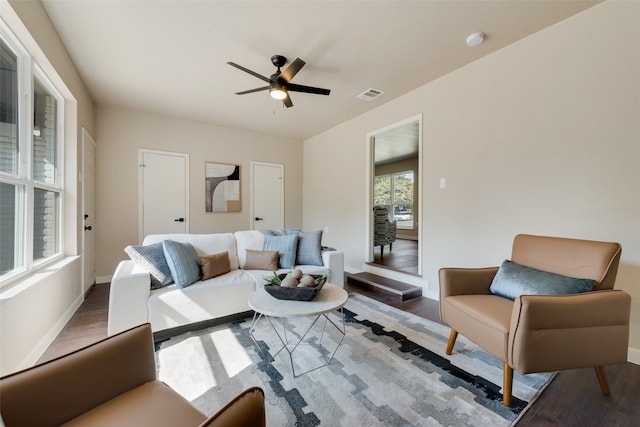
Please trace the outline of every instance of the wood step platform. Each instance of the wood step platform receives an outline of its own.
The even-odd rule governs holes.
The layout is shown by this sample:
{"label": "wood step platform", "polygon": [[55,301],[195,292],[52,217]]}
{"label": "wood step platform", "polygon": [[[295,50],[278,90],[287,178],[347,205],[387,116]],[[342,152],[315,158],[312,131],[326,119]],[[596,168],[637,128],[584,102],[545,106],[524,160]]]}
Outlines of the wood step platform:
{"label": "wood step platform", "polygon": [[363,272],[364,273],[347,274],[347,279],[350,284],[359,286],[372,287],[394,296],[403,301],[417,297],[422,296],[422,288],[414,285],[376,275],[371,273]]}

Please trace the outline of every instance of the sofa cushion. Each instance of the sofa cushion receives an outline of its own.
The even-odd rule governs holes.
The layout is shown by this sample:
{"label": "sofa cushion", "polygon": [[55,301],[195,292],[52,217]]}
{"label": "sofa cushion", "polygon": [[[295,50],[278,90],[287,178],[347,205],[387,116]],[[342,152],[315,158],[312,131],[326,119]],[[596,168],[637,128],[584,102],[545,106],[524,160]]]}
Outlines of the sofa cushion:
{"label": "sofa cushion", "polygon": [[220,253],[201,257],[199,257],[199,263],[201,268],[202,276],[201,280],[205,280],[230,272],[229,253],[226,251]]}
{"label": "sofa cushion", "polygon": [[244,269],[247,270],[259,270],[276,271],[278,268],[279,255],[278,251],[257,251],[248,249],[250,250],[246,250]]}
{"label": "sofa cushion", "polygon": [[166,240],[162,242],[166,259],[174,281],[178,287],[185,287],[199,280],[200,276],[200,268],[198,255],[194,247],[189,243],[182,243],[171,240]]}
{"label": "sofa cushion", "polygon": [[172,275],[169,267],[166,261],[162,243],[158,243],[145,246],[127,246],[124,250],[130,258],[132,260],[150,274],[151,284],[151,289],[157,289],[167,285],[173,283]]}
{"label": "sofa cushion", "polygon": [[243,269],[245,268],[246,256],[246,250],[262,250],[265,236],[263,233],[257,230],[244,230],[242,231],[237,231],[233,234],[235,238],[237,249],[237,256],[239,263],[239,267]]}
{"label": "sofa cushion", "polygon": [[249,295],[256,289],[256,280],[246,270],[237,269],[223,275],[199,282],[184,288],[179,288],[175,285],[170,285],[151,292],[148,299],[148,320],[151,324],[154,332],[179,326],[222,317],[249,311],[248,300]]}
{"label": "sofa cushion", "polygon": [[322,230],[305,232],[294,230],[287,230],[287,234],[294,234],[298,236],[298,240],[295,265],[323,265],[323,262],[321,254],[321,250]]}
{"label": "sofa cushion", "polygon": [[496,295],[504,297],[513,300],[520,295],[553,295],[572,294],[591,291],[596,281],[591,279],[577,278],[570,277],[548,272],[525,266],[505,260],[500,267],[490,287],[490,292]]}
{"label": "sofa cushion", "polygon": [[267,235],[264,237],[263,250],[271,251],[276,250],[279,254],[279,262],[278,264],[280,268],[293,268],[296,261],[296,254],[298,239],[298,234],[290,234],[292,235],[278,236],[273,236]]}

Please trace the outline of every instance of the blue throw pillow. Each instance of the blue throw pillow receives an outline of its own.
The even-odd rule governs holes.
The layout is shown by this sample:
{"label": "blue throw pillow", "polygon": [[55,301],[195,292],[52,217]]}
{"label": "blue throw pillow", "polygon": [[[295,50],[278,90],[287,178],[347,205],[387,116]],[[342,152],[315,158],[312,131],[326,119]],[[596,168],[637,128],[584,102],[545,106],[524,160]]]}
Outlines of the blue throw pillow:
{"label": "blue throw pillow", "polygon": [[200,273],[199,258],[195,249],[190,243],[182,243],[170,240],[165,240],[162,242],[166,260],[172,275],[174,281],[178,287],[182,288],[190,285],[200,279]]}
{"label": "blue throw pillow", "polygon": [[124,250],[134,262],[150,273],[151,289],[157,289],[173,283],[172,274],[166,261],[162,243],[158,243],[144,246],[127,246]]}
{"label": "blue throw pillow", "polygon": [[279,255],[279,262],[278,264],[279,268],[293,268],[295,265],[298,236],[294,234],[290,235],[278,236],[265,235],[264,239],[263,250],[266,251],[278,251]]}
{"label": "blue throw pillow", "polygon": [[591,291],[596,281],[591,279],[575,278],[565,276],[536,269],[518,264],[505,260],[500,267],[490,287],[490,293],[497,295],[513,300],[520,295],[555,295],[572,294]]}
{"label": "blue throw pillow", "polygon": [[321,254],[321,250],[322,230],[303,232],[295,230],[287,230],[287,234],[294,234],[298,235],[298,240],[296,260],[296,265],[315,265],[322,266],[323,262]]}
{"label": "blue throw pillow", "polygon": [[264,229],[264,230],[261,230],[259,231],[265,235],[274,236],[283,236],[287,234],[285,229]]}

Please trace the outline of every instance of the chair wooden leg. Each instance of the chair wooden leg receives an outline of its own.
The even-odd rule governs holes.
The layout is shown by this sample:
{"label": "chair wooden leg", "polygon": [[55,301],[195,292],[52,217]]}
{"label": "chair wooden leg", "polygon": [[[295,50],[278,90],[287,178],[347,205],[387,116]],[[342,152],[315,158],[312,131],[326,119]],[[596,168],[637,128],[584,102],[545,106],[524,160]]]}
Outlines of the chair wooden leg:
{"label": "chair wooden leg", "polygon": [[452,353],[453,348],[458,335],[458,334],[457,330],[451,329],[449,340],[446,349],[445,353],[450,356]]}
{"label": "chair wooden leg", "polygon": [[509,366],[506,362],[504,365],[503,382],[503,405],[509,407],[511,406],[512,400],[512,395],[513,373],[513,368]]}
{"label": "chair wooden leg", "polygon": [[610,390],[608,382],[605,371],[603,366],[596,366],[598,367],[594,367],[598,380],[601,390],[603,394],[609,396],[610,394]]}

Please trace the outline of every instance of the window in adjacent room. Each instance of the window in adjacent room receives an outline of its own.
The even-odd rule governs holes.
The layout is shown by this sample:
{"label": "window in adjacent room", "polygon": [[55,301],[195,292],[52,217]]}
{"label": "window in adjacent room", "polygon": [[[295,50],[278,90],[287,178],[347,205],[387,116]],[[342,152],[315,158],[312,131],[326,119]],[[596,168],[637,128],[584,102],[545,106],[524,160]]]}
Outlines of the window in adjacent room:
{"label": "window in adjacent room", "polygon": [[391,219],[395,220],[398,229],[413,229],[414,182],[414,171],[405,171],[391,174],[376,176],[374,180],[374,205],[385,205],[389,207],[389,211],[393,212]]}
{"label": "window in adjacent room", "polygon": [[[0,284],[16,276],[34,269],[61,255],[61,227],[63,188],[60,170],[62,150],[59,143],[62,132],[62,98],[24,49],[7,32],[1,31],[0,36]],[[29,96],[20,96],[21,92]]]}

